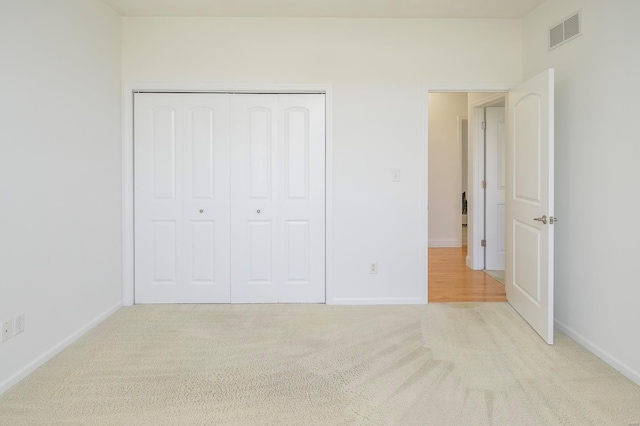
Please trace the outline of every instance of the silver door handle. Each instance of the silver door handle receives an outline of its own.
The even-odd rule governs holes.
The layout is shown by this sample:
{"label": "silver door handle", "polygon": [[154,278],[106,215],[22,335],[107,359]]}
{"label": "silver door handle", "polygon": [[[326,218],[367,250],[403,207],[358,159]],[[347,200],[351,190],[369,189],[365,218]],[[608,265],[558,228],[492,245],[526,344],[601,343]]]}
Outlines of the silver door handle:
{"label": "silver door handle", "polygon": [[547,217],[548,216],[544,215],[541,217],[532,219],[535,221],[538,221],[544,223],[542,224],[547,224]]}

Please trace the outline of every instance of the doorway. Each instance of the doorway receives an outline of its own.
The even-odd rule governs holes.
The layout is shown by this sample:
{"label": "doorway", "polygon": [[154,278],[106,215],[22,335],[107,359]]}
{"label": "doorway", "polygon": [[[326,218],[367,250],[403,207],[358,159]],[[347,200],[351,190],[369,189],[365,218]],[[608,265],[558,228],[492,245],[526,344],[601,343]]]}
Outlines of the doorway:
{"label": "doorway", "polygon": [[[486,240],[487,231],[504,234],[504,226],[496,230],[494,225],[500,221],[504,224],[504,216],[499,217],[501,210],[496,202],[496,209],[487,209],[486,182],[490,179],[485,175],[488,164],[499,178],[504,179],[504,168],[501,175],[493,163],[504,165],[504,158],[498,162],[498,156],[504,153],[504,139],[496,139],[504,136],[504,93],[442,92],[431,92],[429,96],[429,154],[429,240],[428,257],[429,301],[506,301],[505,284],[485,272]],[[487,108],[495,108],[489,112],[495,116],[501,111],[500,129],[491,125],[488,136],[493,138],[491,143],[487,145],[485,135],[485,113]],[[470,259],[474,255],[481,254],[482,264],[474,266]],[[482,209],[482,214],[477,214],[478,208]],[[488,200],[496,198],[492,194]]]}

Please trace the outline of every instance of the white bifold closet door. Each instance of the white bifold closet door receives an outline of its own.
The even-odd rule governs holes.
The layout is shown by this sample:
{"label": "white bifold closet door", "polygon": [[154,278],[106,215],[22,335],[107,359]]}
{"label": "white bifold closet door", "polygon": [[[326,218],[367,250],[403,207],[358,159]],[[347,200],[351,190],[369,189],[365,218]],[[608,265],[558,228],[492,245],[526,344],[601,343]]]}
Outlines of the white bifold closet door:
{"label": "white bifold closet door", "polygon": [[134,163],[135,221],[135,303],[228,303],[325,302],[325,95],[135,94]]}
{"label": "white bifold closet door", "polygon": [[232,154],[231,179],[232,214],[231,223],[231,299],[233,303],[325,302],[325,106],[324,95],[257,95],[234,95],[231,100],[231,150]]}
{"label": "white bifold closet door", "polygon": [[230,220],[229,95],[219,94],[148,94],[135,95],[134,172],[135,219],[135,303],[221,303],[230,301],[229,274]]}

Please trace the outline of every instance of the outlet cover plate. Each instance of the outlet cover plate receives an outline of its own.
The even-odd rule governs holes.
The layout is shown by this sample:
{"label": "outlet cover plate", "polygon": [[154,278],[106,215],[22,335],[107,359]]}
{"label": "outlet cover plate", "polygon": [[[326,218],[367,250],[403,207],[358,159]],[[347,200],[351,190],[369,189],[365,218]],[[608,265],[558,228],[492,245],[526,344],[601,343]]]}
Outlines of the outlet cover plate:
{"label": "outlet cover plate", "polygon": [[11,319],[2,323],[2,342],[9,340],[12,336],[13,329],[13,320]]}

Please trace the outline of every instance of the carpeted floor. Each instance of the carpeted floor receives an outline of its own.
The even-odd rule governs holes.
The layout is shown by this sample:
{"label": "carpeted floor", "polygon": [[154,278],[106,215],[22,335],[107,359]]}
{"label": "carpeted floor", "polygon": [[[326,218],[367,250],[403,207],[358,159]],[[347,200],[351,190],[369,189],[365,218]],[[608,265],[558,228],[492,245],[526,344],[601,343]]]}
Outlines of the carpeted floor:
{"label": "carpeted floor", "polygon": [[640,421],[640,388],[559,332],[554,347],[547,346],[506,303],[432,304],[424,306],[346,307],[318,305],[174,305],[125,307],[0,398],[0,425],[64,424],[69,425],[215,425],[346,425],[350,424],[435,425],[564,425],[625,425]]}

